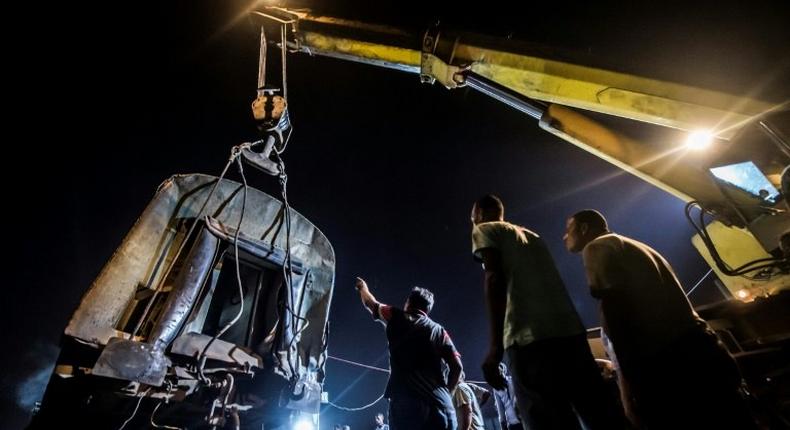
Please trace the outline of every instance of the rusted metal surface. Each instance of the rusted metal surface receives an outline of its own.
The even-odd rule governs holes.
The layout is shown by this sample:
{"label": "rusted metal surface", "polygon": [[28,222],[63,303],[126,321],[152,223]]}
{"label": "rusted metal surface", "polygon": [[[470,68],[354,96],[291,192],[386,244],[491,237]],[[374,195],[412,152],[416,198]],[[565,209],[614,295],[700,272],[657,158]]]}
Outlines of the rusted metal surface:
{"label": "rusted metal surface", "polygon": [[119,338],[111,338],[92,370],[93,375],[101,376],[143,383],[153,386],[161,386],[171,362],[165,355],[163,350],[152,344],[132,341]]}
{"label": "rusted metal surface", "polygon": [[[246,365],[255,368],[263,368],[263,363],[260,357],[249,351],[244,350],[231,343],[221,340],[215,340],[206,352],[206,357],[213,360],[222,361],[242,367]],[[212,337],[197,333],[185,333],[177,338],[173,343],[171,350],[172,353],[190,357],[197,357],[204,349]]]}
{"label": "rusted metal surface", "polygon": [[[154,290],[160,286],[186,233],[188,224],[193,222],[216,180],[213,176],[194,174],[173,176],[162,184],[150,203],[84,296],[65,330],[65,334],[98,346],[106,345],[112,337],[131,337],[130,333],[119,332],[121,323],[138,288]],[[304,217],[291,209],[291,255],[305,267],[294,268],[309,273],[309,277],[295,276],[295,289],[290,296],[297,298],[291,305],[301,308],[301,314],[308,323],[299,324],[301,329],[293,342],[284,335],[272,352],[282,358],[291,357],[298,368],[318,369],[324,360],[324,335],[333,287],[335,258],[333,249],[324,235]],[[272,255],[282,256],[286,247],[286,227],[284,223],[283,205],[279,200],[249,187],[245,215],[240,230],[244,237],[253,239],[257,246],[265,245],[272,250]],[[243,197],[243,185],[224,179],[207,204],[204,214],[213,218],[222,226],[236,226],[240,217]]]}
{"label": "rusted metal surface", "polygon": [[190,311],[201,288],[208,277],[220,241],[208,231],[201,229],[195,243],[186,260],[185,269],[181,270],[175,283],[173,292],[169,295],[162,315],[156,325],[150,337],[149,343],[160,349],[166,348],[175,337]]}

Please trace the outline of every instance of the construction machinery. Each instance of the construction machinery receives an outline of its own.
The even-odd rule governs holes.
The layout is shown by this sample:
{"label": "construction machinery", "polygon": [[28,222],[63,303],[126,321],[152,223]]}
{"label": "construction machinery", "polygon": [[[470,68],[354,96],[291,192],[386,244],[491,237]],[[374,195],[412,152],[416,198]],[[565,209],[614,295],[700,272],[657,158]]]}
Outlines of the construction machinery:
{"label": "construction machinery", "polygon": [[[506,38],[459,32],[435,26],[417,31],[275,7],[259,7],[250,13],[261,30],[261,66],[253,114],[265,139],[235,148],[231,160],[242,160],[273,176],[284,174],[278,159],[290,136],[284,70],[281,88],[266,86],[267,47],[279,47],[284,65],[286,53],[328,56],[418,75],[418,82],[479,91],[522,112],[544,130],[651,183],[687,203],[686,215],[699,233],[690,240],[710,266],[725,297],[722,302],[698,308],[740,362],[750,386],[774,424],[790,422],[790,199],[790,105],[785,101],[767,101],[605,69],[581,57]],[[49,428],[80,408],[88,418],[106,427],[131,428],[144,424],[221,428],[316,428],[322,400],[328,315],[334,276],[334,256],[331,245],[319,230],[286,203],[240,183],[202,175],[184,175],[167,180],[83,298],[66,329],[63,347],[40,410],[30,428]],[[628,137],[607,116],[689,132],[686,140],[644,141]]]}
{"label": "construction machinery", "polygon": [[[450,90],[469,87],[524,113],[542,129],[654,185],[687,203],[686,216],[698,233],[690,240],[716,276],[715,282],[723,296],[722,302],[697,307],[697,311],[714,327],[737,358],[756,396],[766,401],[775,422],[790,423],[790,265],[790,102],[786,99],[769,101],[621,72],[601,66],[605,61],[505,37],[493,37],[445,28],[439,25],[416,30],[315,14],[307,10],[261,7],[251,13],[261,27],[262,40],[289,52],[362,63],[416,75],[421,83],[441,85]],[[671,129],[673,138],[639,140],[622,131],[642,127]]]}

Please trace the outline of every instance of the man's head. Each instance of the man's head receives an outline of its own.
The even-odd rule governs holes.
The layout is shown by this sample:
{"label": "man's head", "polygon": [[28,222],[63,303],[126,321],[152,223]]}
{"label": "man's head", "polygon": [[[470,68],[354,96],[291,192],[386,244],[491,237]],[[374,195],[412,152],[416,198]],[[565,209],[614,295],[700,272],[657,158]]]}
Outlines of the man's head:
{"label": "man's head", "polygon": [[563,239],[567,250],[573,253],[581,252],[587,244],[596,238],[608,232],[608,228],[607,221],[601,213],[595,210],[587,209],[578,212],[569,218],[566,223],[566,230]]}
{"label": "man's head", "polygon": [[490,194],[482,197],[476,201],[472,208],[471,219],[474,225],[485,222],[500,221],[504,220],[504,207],[501,200],[497,196]]}
{"label": "man's head", "polygon": [[376,425],[383,425],[384,423],[384,415],[381,413],[377,413],[375,417],[375,421]]}
{"label": "man's head", "polygon": [[405,306],[406,311],[411,309],[423,311],[427,314],[431,312],[434,302],[434,294],[425,288],[414,287],[411,291],[407,299]]}

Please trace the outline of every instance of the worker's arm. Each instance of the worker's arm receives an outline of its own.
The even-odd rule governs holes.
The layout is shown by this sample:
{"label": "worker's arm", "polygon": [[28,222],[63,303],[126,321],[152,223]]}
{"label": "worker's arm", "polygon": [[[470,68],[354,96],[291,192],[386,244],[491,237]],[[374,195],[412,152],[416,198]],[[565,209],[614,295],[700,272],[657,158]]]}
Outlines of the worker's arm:
{"label": "worker's arm", "polygon": [[507,303],[506,284],[502,267],[501,256],[498,250],[494,248],[484,248],[479,250],[479,254],[482,260],[485,273],[484,288],[490,331],[490,341],[489,350],[482,366],[485,379],[495,389],[506,389],[506,381],[500,372],[499,365],[502,360],[504,352],[503,340],[506,303]]}
{"label": "worker's arm", "polygon": [[463,367],[459,354],[446,330],[443,330],[443,338],[441,342],[441,356],[447,364],[449,369],[447,380],[447,387],[451,393],[455,390],[458,384]]}
{"label": "worker's arm", "polygon": [[601,299],[608,297],[614,292],[618,290],[618,285],[623,284],[622,275],[622,271],[618,269],[614,254],[611,247],[601,243],[591,242],[583,249],[582,255],[586,276],[590,290],[590,293],[594,298]]}
{"label": "worker's arm", "polygon": [[380,320],[385,323],[389,321],[389,317],[391,313],[389,306],[379,303],[370,291],[366,282],[361,278],[357,277],[355,287],[359,293],[363,306],[373,315],[374,319]]}
{"label": "worker's arm", "polygon": [[458,386],[452,393],[452,397],[453,405],[456,410],[458,419],[458,430],[471,430],[473,421],[473,410],[471,406],[472,399],[471,398],[471,393],[464,389],[464,387]]}
{"label": "worker's arm", "polygon": [[459,415],[458,413],[459,418],[458,429],[461,430],[472,430],[472,416],[473,412],[471,407],[469,403],[464,403],[458,407]]}
{"label": "worker's arm", "polygon": [[471,389],[480,406],[483,406],[490,398],[492,392],[476,384],[467,382],[467,386]]}

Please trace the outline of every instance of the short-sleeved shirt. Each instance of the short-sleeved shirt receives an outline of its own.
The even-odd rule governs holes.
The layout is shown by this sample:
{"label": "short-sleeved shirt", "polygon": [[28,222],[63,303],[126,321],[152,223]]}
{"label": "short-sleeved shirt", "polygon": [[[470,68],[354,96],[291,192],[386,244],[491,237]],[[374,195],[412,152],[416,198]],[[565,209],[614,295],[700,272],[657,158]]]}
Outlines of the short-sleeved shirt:
{"label": "short-sleeved shirt", "polygon": [[583,260],[591,294],[601,300],[600,305],[602,325],[612,344],[620,366],[625,370],[631,360],[656,354],[688,331],[699,327],[703,324],[688,301],[678,280],[668,262],[657,252],[647,245],[620,235],[609,233],[601,236],[590,242],[583,250]]}
{"label": "short-sleeved shirt", "polygon": [[472,412],[471,430],[483,430],[485,429],[481,411],[479,404],[470,386],[464,382],[460,382],[457,386],[453,393],[453,405],[456,411],[456,415],[459,425],[461,422],[461,406],[468,404]]}
{"label": "short-sleeved shirt", "polygon": [[497,249],[501,257],[502,267],[507,284],[507,299],[504,328],[504,349],[514,345],[527,345],[536,340],[577,335],[584,332],[584,328],[545,243],[538,235],[522,227],[506,222],[499,221],[476,224],[472,232],[473,254],[477,260],[481,260],[481,250],[487,248]]}
{"label": "short-sleeved shirt", "polygon": [[391,372],[385,394],[387,398],[391,399],[403,396],[420,398],[434,406],[452,410],[452,402],[445,375],[446,358],[459,355],[447,331],[439,324],[430,319],[424,312],[413,310],[405,311],[398,308],[382,304],[378,308],[376,318],[386,322],[386,331],[389,347]]}
{"label": "short-sleeved shirt", "polygon": [[466,382],[466,384],[474,394],[480,408],[483,419],[485,421],[490,418],[499,423],[499,414],[492,391],[474,383]]}

